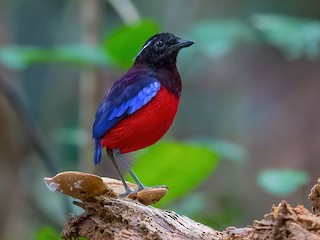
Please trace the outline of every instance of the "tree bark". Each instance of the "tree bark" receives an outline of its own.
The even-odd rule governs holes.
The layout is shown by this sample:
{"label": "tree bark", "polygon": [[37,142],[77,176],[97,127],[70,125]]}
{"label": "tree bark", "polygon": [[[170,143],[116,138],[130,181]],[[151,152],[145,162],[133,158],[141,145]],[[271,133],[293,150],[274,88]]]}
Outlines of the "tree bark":
{"label": "tree bark", "polygon": [[148,205],[160,200],[167,192],[167,188],[152,188],[138,191],[136,185],[128,183],[130,188],[137,191],[125,197],[121,197],[124,190],[121,182],[117,180],[79,172],[64,172],[52,178],[44,178],[45,182],[50,190],[60,192],[81,200],[73,203],[84,209],[84,213],[78,216],[72,216],[65,223],[62,233],[62,238],[67,240],[82,237],[91,240],[114,239],[128,239],[132,240],[145,239],[157,239],[161,240],[170,239],[205,239],[226,240],[249,239],[279,239],[320,240],[320,218],[318,217],[320,205],[320,181],[312,188],[309,196],[313,206],[313,213],[311,213],[303,206],[292,207],[285,201],[273,206],[270,213],[266,214],[262,220],[255,220],[251,226],[243,228],[230,227],[221,232],[197,222],[185,216],[181,216],[174,212],[156,208]]}
{"label": "tree bark", "polygon": [[104,196],[100,196],[88,201],[74,203],[84,209],[85,213],[79,216],[70,218],[66,221],[62,236],[65,240],[83,236],[89,239],[128,239],[132,240],[139,239],[222,239],[223,233],[217,231],[194,221],[185,216],[180,216],[174,212],[155,208],[151,206],[147,206],[135,201],[123,198],[111,198]]}

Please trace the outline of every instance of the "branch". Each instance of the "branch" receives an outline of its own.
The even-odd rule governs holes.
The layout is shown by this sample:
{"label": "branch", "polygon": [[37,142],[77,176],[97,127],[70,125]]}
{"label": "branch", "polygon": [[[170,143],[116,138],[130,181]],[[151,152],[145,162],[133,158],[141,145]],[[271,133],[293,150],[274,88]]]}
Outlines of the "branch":
{"label": "branch", "polygon": [[[265,215],[263,220],[257,221],[256,219],[251,227],[240,228],[230,227],[221,232],[197,222],[185,216],[181,216],[174,212],[155,208],[148,205],[158,201],[167,194],[167,188],[155,188],[145,189],[129,195],[125,198],[120,195],[125,191],[120,181],[108,178],[102,178],[98,176],[90,174],[78,172],[65,172],[59,174],[52,178],[44,178],[45,182],[50,190],[54,191],[58,191],[82,200],[73,203],[84,209],[84,213],[78,216],[72,216],[65,223],[62,233],[62,238],[67,240],[82,237],[92,240],[97,239],[128,239],[132,240],[139,239],[214,239],[218,240],[239,239],[307,239],[320,240],[320,220],[318,216],[311,213],[301,205],[294,208],[283,200],[278,206],[273,206],[271,212]],[[314,208],[319,205],[320,198],[319,196],[320,180],[313,189],[309,197],[313,202]],[[128,182],[130,188],[137,190],[137,185]]]}

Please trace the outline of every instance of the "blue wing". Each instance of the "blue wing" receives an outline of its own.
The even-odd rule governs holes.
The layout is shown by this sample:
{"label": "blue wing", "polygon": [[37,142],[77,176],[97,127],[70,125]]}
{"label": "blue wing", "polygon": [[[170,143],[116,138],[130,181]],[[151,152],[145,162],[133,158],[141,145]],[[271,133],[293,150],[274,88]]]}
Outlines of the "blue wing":
{"label": "blue wing", "polygon": [[146,69],[139,69],[131,68],[126,74],[116,81],[102,101],[96,114],[92,132],[95,144],[94,161],[96,165],[100,162],[102,149],[100,138],[108,131],[125,117],[132,114],[141,108],[151,100],[157,93],[160,89],[161,85],[155,76],[155,74]]}
{"label": "blue wing", "polygon": [[154,81],[140,90],[137,94],[130,99],[123,103],[119,106],[114,108],[110,115],[109,113],[108,121],[113,121],[113,120],[121,117],[125,114],[129,115],[133,113],[139,109],[151,100],[156,94],[159,90],[160,88],[160,84],[158,81]]}
{"label": "blue wing", "polygon": [[160,83],[154,76],[146,75],[136,76],[136,78],[132,79],[124,77],[118,80],[110,90],[108,95],[106,95],[101,104],[97,112],[93,128],[93,138],[97,139],[102,137],[104,134],[125,117],[132,114],[138,110],[146,104],[156,95],[160,88]]}

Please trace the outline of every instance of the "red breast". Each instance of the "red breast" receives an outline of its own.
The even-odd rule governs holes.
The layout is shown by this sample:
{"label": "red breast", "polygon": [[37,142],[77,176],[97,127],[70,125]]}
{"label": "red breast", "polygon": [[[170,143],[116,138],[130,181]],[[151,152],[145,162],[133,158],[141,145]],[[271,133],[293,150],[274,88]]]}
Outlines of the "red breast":
{"label": "red breast", "polygon": [[176,114],[179,102],[179,99],[162,86],[156,96],[147,104],[133,114],[128,116],[117,124],[103,136],[101,144],[108,149],[120,149],[121,153],[125,153],[141,149],[151,145],[158,141],[167,131],[171,125]]}

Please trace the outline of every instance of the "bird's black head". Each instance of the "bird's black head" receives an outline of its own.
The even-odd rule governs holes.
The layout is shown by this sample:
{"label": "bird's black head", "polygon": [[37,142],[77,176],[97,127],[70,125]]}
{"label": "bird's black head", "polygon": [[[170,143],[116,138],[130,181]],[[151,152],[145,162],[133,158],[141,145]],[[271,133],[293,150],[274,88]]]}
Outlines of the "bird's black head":
{"label": "bird's black head", "polygon": [[147,64],[160,67],[167,64],[171,65],[176,63],[176,58],[178,53],[180,49],[191,46],[194,42],[182,39],[170,33],[159,33],[149,38],[144,45],[138,54],[137,53],[135,64],[141,63],[142,64]]}

